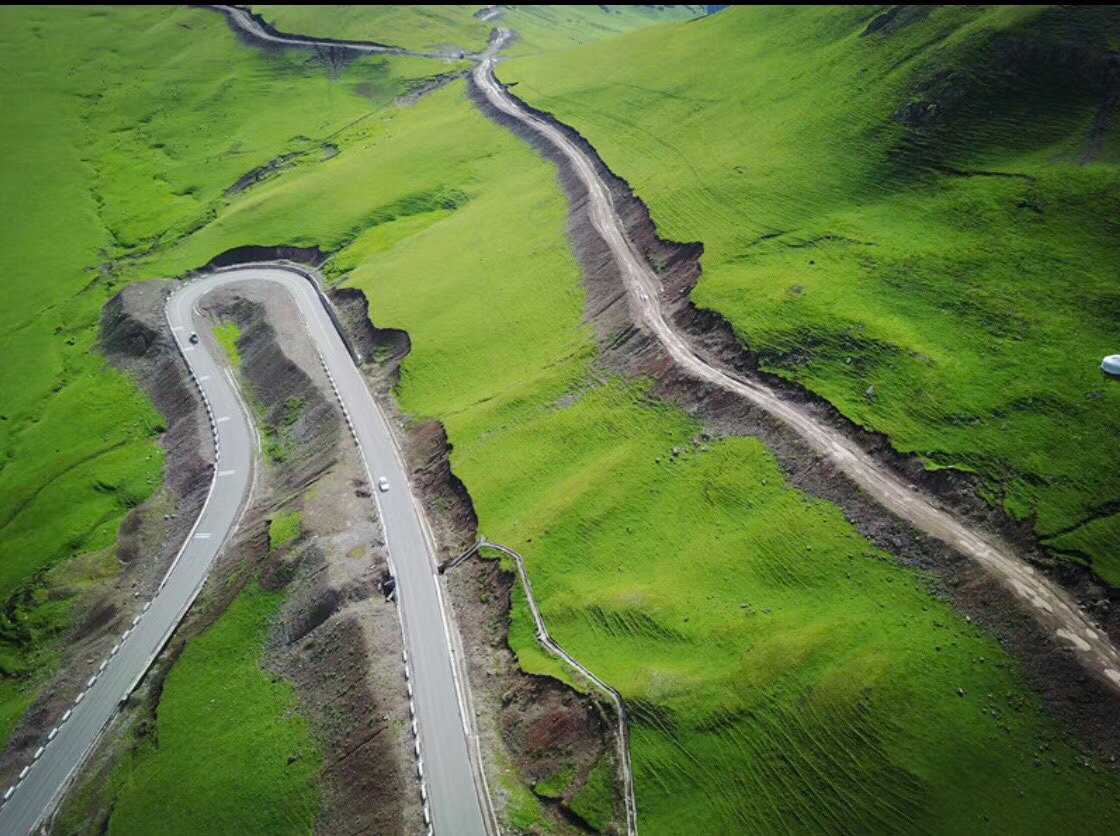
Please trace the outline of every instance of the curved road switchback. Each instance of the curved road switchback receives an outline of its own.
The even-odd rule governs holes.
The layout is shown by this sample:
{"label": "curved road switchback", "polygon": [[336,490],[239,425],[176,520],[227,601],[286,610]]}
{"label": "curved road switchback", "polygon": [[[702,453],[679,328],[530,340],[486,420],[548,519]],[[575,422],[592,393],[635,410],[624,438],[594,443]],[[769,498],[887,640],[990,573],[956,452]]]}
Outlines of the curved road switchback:
{"label": "curved road switchback", "polygon": [[390,491],[374,493],[397,585],[411,701],[419,735],[417,771],[425,801],[425,816],[436,833],[482,836],[489,830],[480,799],[486,788],[470,756],[469,739],[473,735],[467,686],[461,680],[453,656],[452,629],[436,571],[433,544],[389,424],[370,393],[317,290],[299,272],[271,265],[225,269],[186,283],[169,297],[165,313],[174,338],[206,403],[215,440],[216,456],[212,484],[202,511],[155,597],[143,610],[105,664],[0,809],[0,834],[26,834],[52,812],[66,786],[118,709],[119,703],[131,693],[192,603],[222,547],[234,531],[253,488],[257,444],[250,417],[228,368],[212,355],[206,340],[192,345],[188,337],[205,326],[196,303],[210,291],[244,282],[265,282],[289,292],[303,318],[355,438],[372,488],[381,475],[389,479]]}
{"label": "curved road switchback", "polygon": [[209,413],[215,448],[214,476],[202,510],[153,599],[139,608],[134,622],[58,724],[52,738],[44,742],[41,755],[31,764],[0,811],[0,834],[25,834],[36,828],[58,803],[69,782],[110,721],[116,716],[120,702],[131,693],[165,644],[196,597],[222,545],[235,530],[253,486],[256,442],[246,411],[228,374],[202,347],[189,345],[189,317],[169,303],[167,314],[180,350],[184,352]]}
{"label": "curved road switchback", "polygon": [[495,50],[485,53],[471,77],[493,107],[526,125],[563,154],[587,190],[590,220],[618,263],[637,320],[657,337],[674,362],[690,375],[738,395],[781,420],[887,510],[930,535],[944,541],[985,568],[1023,600],[1044,628],[1073,648],[1084,665],[1100,674],[1116,689],[1120,689],[1120,654],[1103,632],[1095,628],[1070,596],[1022,561],[1006,543],[976,531],[923,493],[915,490],[841,432],[814,419],[797,404],[782,399],[777,392],[761,382],[746,379],[721,368],[695,350],[687,338],[667,320],[661,305],[661,285],[657,275],[627,236],[608,187],[600,177],[592,158],[557,126],[533,114],[494,77]]}

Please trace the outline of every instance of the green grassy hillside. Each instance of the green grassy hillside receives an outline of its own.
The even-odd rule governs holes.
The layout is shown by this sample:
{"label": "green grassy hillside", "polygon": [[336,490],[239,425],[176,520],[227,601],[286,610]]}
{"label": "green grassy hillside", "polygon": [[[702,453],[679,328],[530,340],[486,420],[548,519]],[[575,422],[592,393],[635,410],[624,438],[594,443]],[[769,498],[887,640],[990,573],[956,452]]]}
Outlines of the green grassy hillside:
{"label": "green grassy hillside", "polygon": [[483,51],[493,29],[501,24],[517,33],[517,41],[510,49],[515,54],[561,49],[610,37],[661,22],[690,19],[702,15],[702,6],[504,6],[502,14],[487,22],[473,16],[485,6],[263,6],[250,7],[280,31],[330,38],[373,41],[420,51],[432,50],[451,45],[470,51]]}
{"label": "green grassy hillside", "polygon": [[[0,228],[0,250],[5,254],[5,304],[0,312],[0,479],[0,665],[0,743],[35,695],[31,676],[52,661],[45,644],[67,625],[67,602],[49,602],[37,584],[28,584],[53,564],[78,554],[106,549],[113,544],[117,525],[129,508],[146,498],[160,477],[162,456],[156,442],[160,419],[129,382],[111,371],[94,352],[101,306],[106,298],[99,269],[114,241],[102,220],[100,194],[93,189],[94,177],[81,147],[89,101],[79,94],[88,83],[75,80],[74,36],[89,19],[88,12],[64,28],[67,38],[56,37],[57,12],[27,9],[0,11],[3,71],[0,77],[7,114],[0,136],[0,195],[7,212]],[[89,43],[90,52],[103,44]]]}
{"label": "green grassy hillside", "polygon": [[[402,370],[398,400],[411,414],[444,420],[454,448],[453,465],[474,499],[483,533],[524,553],[549,627],[564,646],[623,693],[634,713],[634,758],[641,826],[648,833],[836,830],[961,832],[991,826],[1010,831],[1052,826],[1087,827],[1118,820],[1115,779],[1097,765],[1081,766],[1065,732],[1047,717],[1000,646],[931,596],[917,577],[860,538],[835,507],[790,489],[771,455],[754,439],[692,444],[699,429],[687,416],[650,397],[648,386],[603,376],[593,368],[594,338],[584,325],[582,284],[565,239],[565,208],[551,169],[530,151],[471,111],[454,87],[428,98],[364,141],[369,151],[354,177],[367,176],[370,202],[391,200],[396,177],[432,177],[468,199],[408,216],[389,214],[336,255],[330,269],[369,294],[375,323],[409,330],[413,349]],[[530,626],[520,619],[510,637],[527,668],[562,676],[562,667],[541,658]],[[401,171],[414,150],[425,166]]]}
{"label": "green grassy hillside", "polygon": [[1120,471],[1110,466],[1120,425],[1120,387],[1097,371],[1102,355],[1120,350],[1116,330],[1120,157],[1108,71],[1120,33],[1117,9],[975,8],[912,9],[880,16],[881,9],[861,8],[734,8],[693,23],[655,28],[559,55],[516,60],[498,68],[501,79],[518,82],[514,92],[579,129],[648,203],[661,233],[672,240],[704,241],[703,276],[693,298],[727,316],[764,368],[809,386],[861,425],[887,433],[898,450],[916,453],[931,469],[950,468],[975,474],[987,499],[1029,523],[1061,556],[1089,564],[1107,582],[1120,585]]}
{"label": "green grassy hillside", "polygon": [[[1114,816],[1109,778],[1074,766],[1074,749],[1029,695],[1001,648],[932,599],[914,577],[860,539],[835,509],[791,490],[761,444],[746,440],[692,447],[697,428],[684,415],[648,398],[646,385],[601,378],[592,371],[593,335],[581,325],[584,293],[566,240],[565,207],[550,167],[511,135],[479,116],[458,83],[405,108],[383,110],[338,135],[339,154],[321,165],[300,165],[256,187],[204,229],[154,258],[143,270],[175,273],[237,243],[277,240],[338,250],[329,270],[368,292],[378,326],[407,328],[414,344],[397,393],[406,411],[444,420],[455,448],[453,463],[477,503],[484,533],[524,551],[550,624],[561,642],[620,689],[636,709],[635,754],[643,826],[651,833],[760,827],[782,809],[781,826],[796,828],[823,803],[820,821],[946,828],[993,817],[1011,827],[1031,822]],[[541,664],[530,630],[518,623],[513,640],[529,666]],[[1058,766],[1033,767],[1039,745],[1052,753]],[[670,461],[673,446],[690,448],[684,459]],[[1063,787],[1058,805],[1042,788]],[[532,809],[517,811],[516,821],[532,821]],[[682,585],[682,564],[696,570]]]}
{"label": "green grassy hillside", "polygon": [[[111,370],[95,350],[101,306],[126,282],[156,276],[135,260],[190,238],[253,193],[225,194],[245,173],[288,154],[290,166],[319,160],[333,152],[329,136],[387,103],[416,76],[447,70],[447,66],[413,59],[358,61],[338,80],[301,52],[266,56],[242,46],[218,14],[186,9],[20,9],[0,11],[0,83],[9,114],[0,132],[3,172],[0,190],[7,212],[0,233],[0,250],[6,257],[6,303],[0,313],[0,641],[0,742],[4,741],[56,661],[54,648],[70,626],[71,601],[90,583],[116,571],[112,546],[122,517],[156,488],[162,475],[161,420],[129,380]],[[203,249],[181,271],[205,262],[221,249]],[[262,229],[260,242],[281,241]]]}
{"label": "green grassy hillside", "polygon": [[210,629],[190,642],[169,675],[160,697],[158,723],[118,766],[109,781],[113,802],[108,834],[178,834],[223,833],[258,834],[311,833],[321,804],[317,778],[322,760],[306,720],[296,711],[291,686],[262,671],[259,664],[272,620],[283,599],[283,592],[264,592],[252,581]]}
{"label": "green grassy hillside", "polygon": [[[398,398],[409,414],[443,420],[454,445],[453,464],[477,503],[483,533],[523,552],[551,629],[562,644],[623,693],[634,715],[633,751],[641,826],[646,833],[838,830],[858,831],[1109,830],[1119,824],[1117,781],[1095,762],[1083,765],[1067,733],[1046,715],[1001,647],[928,594],[920,578],[862,540],[835,508],[792,490],[766,448],[753,438],[693,444],[700,427],[649,394],[649,383],[607,377],[593,365],[595,341],[583,321],[583,286],[567,242],[566,207],[551,167],[511,134],[484,119],[466,99],[461,81],[404,108],[386,104],[408,79],[427,71],[415,61],[363,60],[336,77],[297,52],[265,56],[238,43],[211,12],[151,9],[62,15],[32,9],[10,14],[32,45],[35,26],[47,40],[89,45],[39,82],[64,100],[79,99],[78,121],[48,109],[40,118],[68,134],[89,164],[62,183],[71,192],[113,196],[93,203],[112,271],[87,291],[92,318],[117,283],[185,271],[236,245],[277,243],[315,245],[337,252],[331,274],[367,291],[377,325],[408,329],[414,349],[403,368]],[[122,801],[113,826],[142,832],[175,819],[197,829],[308,828],[317,800],[304,771],[274,772],[270,754],[304,744],[299,724],[286,724],[288,693],[259,678],[257,643],[274,601],[243,594],[220,621],[187,649],[160,708],[160,745],[121,766]],[[183,730],[190,728],[265,761],[244,762],[253,775],[217,774]],[[233,712],[251,711],[254,746],[204,715],[216,693]],[[235,196],[224,193],[243,173],[289,153],[286,167]],[[528,666],[542,663],[523,620],[510,638]],[[577,806],[598,821],[605,814],[601,774]],[[664,32],[702,33],[723,15]],[[155,92],[136,66],[161,68]],[[711,57],[684,39],[678,55]],[[510,817],[531,823],[537,811],[518,808]],[[72,299],[74,284],[57,289],[57,299]]]}

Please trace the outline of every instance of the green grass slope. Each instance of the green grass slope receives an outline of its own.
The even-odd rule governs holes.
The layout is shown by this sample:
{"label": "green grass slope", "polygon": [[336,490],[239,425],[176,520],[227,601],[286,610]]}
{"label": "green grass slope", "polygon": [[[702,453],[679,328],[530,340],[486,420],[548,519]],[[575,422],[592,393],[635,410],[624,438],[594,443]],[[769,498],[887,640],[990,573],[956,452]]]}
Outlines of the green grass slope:
{"label": "green grass slope", "polygon": [[161,451],[155,443],[160,419],[127,380],[111,371],[93,351],[104,292],[98,288],[98,267],[114,241],[100,219],[100,198],[90,187],[90,170],[81,150],[86,102],[77,93],[74,75],[81,62],[72,52],[79,21],[62,33],[52,27],[58,13],[32,9],[0,11],[3,71],[0,78],[7,114],[0,136],[0,200],[7,209],[0,230],[0,251],[5,255],[5,304],[0,312],[0,539],[0,709],[2,742],[33,697],[34,674],[52,661],[43,646],[68,626],[66,603],[45,601],[30,581],[61,560],[111,547],[122,515],[148,496],[161,474]]}
{"label": "green grass slope", "polygon": [[[199,10],[146,8],[84,9],[17,8],[0,11],[0,83],[9,114],[0,133],[3,172],[0,189],[7,212],[0,233],[6,303],[0,313],[0,638],[0,741],[4,741],[56,661],[55,648],[70,626],[72,596],[113,570],[112,546],[122,516],[156,489],[162,474],[161,419],[128,380],[111,370],[95,350],[101,307],[125,282],[157,276],[139,261],[190,238],[254,191],[225,194],[243,175],[281,157],[291,166],[308,165],[334,152],[329,137],[388,103],[417,76],[445,71],[447,66],[415,59],[358,61],[338,74],[297,52],[265,55],[243,47],[219,15]],[[229,245],[281,242],[280,234],[261,229],[259,238],[195,250],[178,272],[200,265]],[[86,574],[64,570],[71,563]]]}
{"label": "green grass slope", "polygon": [[495,26],[505,26],[517,33],[517,40],[510,50],[515,54],[560,49],[603,39],[661,22],[695,18],[702,14],[702,6],[607,6],[585,5],[557,6],[506,6],[499,16],[489,21],[478,20],[474,15],[487,7],[442,5],[422,6],[292,6],[262,5],[250,7],[280,31],[312,36],[373,41],[420,51],[428,51],[451,45],[469,51],[483,51]]}
{"label": "green grass slope", "polygon": [[[444,421],[454,447],[453,466],[475,500],[482,532],[523,552],[550,629],[564,646],[623,693],[634,715],[634,759],[642,829],[650,833],[835,830],[956,832],[993,828],[1086,827],[1118,821],[1115,779],[1099,765],[1082,766],[1066,733],[1048,718],[999,645],[930,595],[919,578],[861,539],[836,508],[789,488],[772,456],[754,439],[692,444],[699,428],[682,413],[650,398],[647,385],[604,377],[591,366],[595,343],[583,319],[583,292],[566,240],[565,207],[548,164],[471,110],[456,85],[396,114],[360,143],[368,151],[351,176],[364,178],[368,202],[402,207],[396,192],[436,182],[461,199],[420,212],[388,211],[337,254],[330,269],[369,294],[375,323],[409,330],[413,348],[403,367],[398,397],[407,412]],[[528,668],[564,677],[563,668],[541,658],[523,607],[515,607],[511,641]],[[585,800],[589,816],[602,817],[601,787],[592,786]]]}
{"label": "green grass slope", "polygon": [[917,454],[929,466],[975,473],[987,498],[1032,526],[1060,555],[1088,564],[1110,584],[1120,584],[1120,471],[1110,466],[1120,425],[1120,387],[1097,371],[1101,356],[1118,350],[1116,330],[1120,173],[1115,104],[1108,74],[1120,30],[1116,8],[917,8],[881,15],[882,8],[734,8],[693,23],[655,28],[559,55],[529,58],[502,65],[498,74],[521,96],[579,129],[647,202],[664,237],[705,243],[704,274],[693,298],[727,316],[744,342],[760,355],[763,368],[805,384],[860,424],[889,434],[896,449]]}
{"label": "green grass slope", "polygon": [[260,659],[272,620],[283,599],[283,592],[264,592],[252,580],[222,616],[201,635],[190,641],[169,675],[161,695],[157,721],[117,767],[109,782],[113,798],[109,834],[183,834],[216,833],[267,834],[312,832],[321,802],[317,778],[322,759],[306,721],[296,712],[292,688],[261,670]]}

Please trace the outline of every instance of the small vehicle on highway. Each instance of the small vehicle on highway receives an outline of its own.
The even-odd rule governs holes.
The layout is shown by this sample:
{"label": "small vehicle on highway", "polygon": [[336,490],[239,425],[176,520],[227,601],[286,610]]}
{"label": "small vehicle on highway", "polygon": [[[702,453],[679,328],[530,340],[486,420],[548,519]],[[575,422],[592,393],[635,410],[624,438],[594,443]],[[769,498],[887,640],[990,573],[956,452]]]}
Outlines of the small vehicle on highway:
{"label": "small vehicle on highway", "polygon": [[377,483],[378,489],[382,492],[387,492],[389,489],[389,482],[387,478],[383,476],[378,479]]}
{"label": "small vehicle on highway", "polygon": [[198,333],[192,332],[189,337],[189,342],[192,344],[196,344],[199,342],[199,338]]}

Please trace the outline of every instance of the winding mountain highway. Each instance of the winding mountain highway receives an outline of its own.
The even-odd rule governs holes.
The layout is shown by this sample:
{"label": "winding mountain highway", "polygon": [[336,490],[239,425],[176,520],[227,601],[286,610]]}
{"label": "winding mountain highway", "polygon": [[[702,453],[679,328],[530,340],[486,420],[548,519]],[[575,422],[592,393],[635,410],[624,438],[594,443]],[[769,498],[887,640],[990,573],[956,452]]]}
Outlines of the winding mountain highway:
{"label": "winding mountain highway", "polygon": [[761,382],[742,378],[700,354],[666,318],[661,303],[661,284],[656,274],[631,241],[616,210],[609,189],[586,152],[554,124],[535,115],[496,80],[493,70],[497,59],[493,49],[481,58],[471,77],[493,107],[526,125],[563,154],[589,193],[589,219],[609,247],[623,277],[636,320],[658,338],[673,361],[690,375],[741,397],[782,421],[887,510],[974,560],[1011,589],[1026,603],[1042,626],[1073,649],[1086,667],[1099,673],[1115,688],[1120,690],[1120,654],[1103,632],[1096,629],[1069,595],[1022,561],[1007,544],[974,530],[923,493],[916,491],[841,432],[820,422]]}
{"label": "winding mountain highway", "polygon": [[0,834],[28,834],[51,813],[74,774],[196,598],[219,552],[235,531],[254,488],[257,443],[250,416],[226,365],[210,353],[206,339],[193,345],[188,337],[206,326],[196,304],[210,291],[246,282],[266,282],[291,295],[302,316],[343,409],[365,465],[371,487],[382,475],[390,481],[388,492],[374,492],[395,578],[419,741],[417,766],[432,827],[438,833],[477,836],[487,833],[485,786],[470,754],[474,742],[467,684],[461,680],[454,656],[453,630],[436,570],[434,545],[419,503],[410,489],[407,470],[388,422],[369,391],[316,288],[299,272],[273,266],[230,268],[186,283],[170,296],[165,309],[169,326],[206,404],[215,441],[216,456],[211,487],[201,513],[153,600],[149,602],[25,773],[0,811]]}

